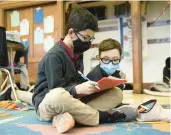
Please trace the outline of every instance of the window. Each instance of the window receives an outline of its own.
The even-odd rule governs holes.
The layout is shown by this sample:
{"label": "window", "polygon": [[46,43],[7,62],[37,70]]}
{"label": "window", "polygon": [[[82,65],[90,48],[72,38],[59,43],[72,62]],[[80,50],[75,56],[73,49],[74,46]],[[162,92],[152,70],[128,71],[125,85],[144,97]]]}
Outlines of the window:
{"label": "window", "polygon": [[101,6],[97,7],[91,7],[86,9],[91,12],[94,16],[96,16],[98,20],[105,20],[106,16],[105,14],[106,12],[106,7],[104,6]]}

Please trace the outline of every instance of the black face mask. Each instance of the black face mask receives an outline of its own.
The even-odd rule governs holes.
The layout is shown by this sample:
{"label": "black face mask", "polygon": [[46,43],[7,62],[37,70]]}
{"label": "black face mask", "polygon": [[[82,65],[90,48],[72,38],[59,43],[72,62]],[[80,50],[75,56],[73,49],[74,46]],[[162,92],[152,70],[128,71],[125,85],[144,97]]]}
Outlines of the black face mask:
{"label": "black face mask", "polygon": [[91,42],[90,41],[88,42],[84,42],[78,38],[78,39],[73,41],[74,51],[74,53],[83,53],[84,52],[90,48]]}

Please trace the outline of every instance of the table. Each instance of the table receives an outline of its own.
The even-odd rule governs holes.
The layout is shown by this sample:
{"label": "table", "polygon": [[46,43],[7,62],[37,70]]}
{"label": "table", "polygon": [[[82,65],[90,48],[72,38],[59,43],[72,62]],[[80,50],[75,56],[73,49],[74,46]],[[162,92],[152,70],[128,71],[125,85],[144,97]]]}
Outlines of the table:
{"label": "table", "polygon": [[12,79],[14,83],[14,71],[13,56],[13,51],[21,50],[25,50],[23,49],[25,48],[23,44],[19,42],[8,40],[7,41],[7,47],[10,54],[10,59],[9,57],[10,62],[10,66],[12,75]]}

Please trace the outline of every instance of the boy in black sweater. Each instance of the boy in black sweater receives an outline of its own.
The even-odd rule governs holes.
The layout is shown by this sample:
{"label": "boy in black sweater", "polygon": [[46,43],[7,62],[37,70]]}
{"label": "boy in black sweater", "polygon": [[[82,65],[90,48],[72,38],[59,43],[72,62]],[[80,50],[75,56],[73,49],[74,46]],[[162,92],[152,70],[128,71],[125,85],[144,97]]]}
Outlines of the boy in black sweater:
{"label": "boy in black sweater", "polygon": [[[89,12],[84,9],[75,9],[71,11],[68,21],[67,30],[67,34],[64,39],[57,42],[54,46],[45,56],[40,62],[37,77],[37,81],[34,90],[33,98],[32,99],[36,109],[36,112],[40,120],[45,121],[52,121],[53,126],[56,128],[59,133],[63,133],[74,127],[76,120],[76,122],[84,125],[95,126],[101,123],[107,123],[119,121],[124,120],[134,120],[137,116],[136,109],[130,108],[123,108],[119,109],[111,110],[112,109],[122,102],[122,92],[120,89],[114,88],[108,91],[99,97],[102,99],[95,99],[90,102],[86,104],[80,101],[81,98],[90,95],[99,91],[95,86],[97,83],[92,81],[82,82],[79,75],[77,73],[78,70],[83,70],[81,54],[85,51],[88,50],[94,37],[94,33],[98,27],[96,18]],[[110,113],[108,112],[110,110]]]}

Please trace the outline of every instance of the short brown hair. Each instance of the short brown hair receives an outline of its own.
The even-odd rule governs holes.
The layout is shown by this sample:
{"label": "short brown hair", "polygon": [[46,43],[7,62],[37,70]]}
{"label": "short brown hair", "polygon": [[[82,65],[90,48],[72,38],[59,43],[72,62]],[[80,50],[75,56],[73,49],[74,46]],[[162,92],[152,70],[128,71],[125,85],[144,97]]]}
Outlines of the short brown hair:
{"label": "short brown hair", "polygon": [[76,9],[72,9],[69,16],[67,26],[67,33],[69,29],[72,28],[73,28],[75,32],[83,31],[87,29],[91,29],[93,31],[97,31],[98,27],[98,25],[97,18],[91,13],[87,10],[82,8],[74,8]]}
{"label": "short brown hair", "polygon": [[120,57],[122,55],[122,51],[121,44],[116,40],[110,38],[105,40],[104,40],[100,43],[98,49],[99,47],[99,56],[102,54],[100,53],[108,50],[117,49],[118,49],[120,53]]}

